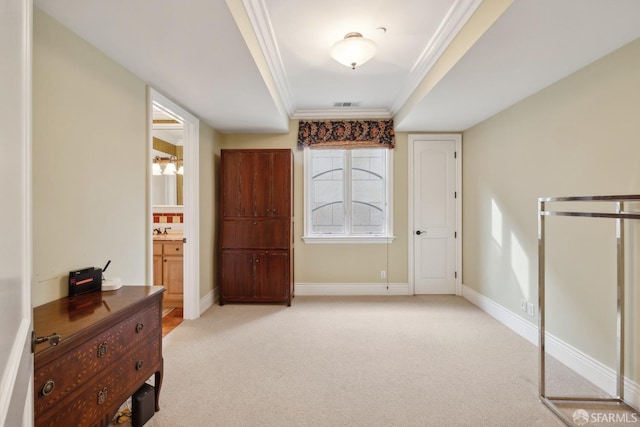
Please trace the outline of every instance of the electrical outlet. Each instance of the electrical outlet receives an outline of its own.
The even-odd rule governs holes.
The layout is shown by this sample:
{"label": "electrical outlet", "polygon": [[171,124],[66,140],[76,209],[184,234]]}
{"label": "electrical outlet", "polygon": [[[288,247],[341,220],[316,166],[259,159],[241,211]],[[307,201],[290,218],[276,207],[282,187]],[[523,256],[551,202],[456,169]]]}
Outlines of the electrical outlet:
{"label": "electrical outlet", "polygon": [[531,317],[535,317],[535,307],[533,303],[529,303],[527,307],[527,312]]}
{"label": "electrical outlet", "polygon": [[520,303],[520,307],[521,311],[526,312],[527,310],[527,303],[526,299],[521,299]]}
{"label": "electrical outlet", "polygon": [[385,270],[381,270],[380,273],[380,277],[381,279],[385,279],[387,276],[386,277],[386,272]]}

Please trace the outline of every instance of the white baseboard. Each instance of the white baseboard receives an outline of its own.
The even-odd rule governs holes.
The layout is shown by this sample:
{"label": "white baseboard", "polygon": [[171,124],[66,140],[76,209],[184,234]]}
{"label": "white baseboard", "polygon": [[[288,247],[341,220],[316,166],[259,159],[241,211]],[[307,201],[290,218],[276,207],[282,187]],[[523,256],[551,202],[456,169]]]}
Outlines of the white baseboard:
{"label": "white baseboard", "polygon": [[399,295],[409,295],[409,285],[405,283],[334,283],[330,284],[316,283],[295,283],[295,296],[376,296]]}
{"label": "white baseboard", "polygon": [[508,327],[534,345],[538,346],[538,331],[537,326],[500,305],[469,287],[462,285],[462,296],[494,318]]}
{"label": "white baseboard", "polygon": [[201,315],[213,305],[215,300],[216,293],[215,293],[217,288],[208,293],[203,297],[200,299],[199,306],[199,314]]}
{"label": "white baseboard", "polygon": [[[608,367],[558,338],[547,332],[545,336],[546,353],[553,357],[612,396],[616,395],[616,371]],[[494,318],[537,347],[538,343],[538,326],[527,320],[467,286],[463,285],[462,296]],[[625,400],[636,407],[640,407],[640,385],[630,380],[625,377]]]}

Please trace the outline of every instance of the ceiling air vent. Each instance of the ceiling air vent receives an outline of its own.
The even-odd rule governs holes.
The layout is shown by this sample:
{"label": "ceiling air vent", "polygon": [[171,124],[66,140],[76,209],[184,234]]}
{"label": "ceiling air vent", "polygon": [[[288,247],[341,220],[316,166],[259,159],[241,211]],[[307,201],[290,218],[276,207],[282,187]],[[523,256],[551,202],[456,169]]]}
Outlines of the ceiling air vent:
{"label": "ceiling air vent", "polygon": [[358,102],[334,102],[333,106],[335,107],[342,108],[354,107],[358,107],[360,103]]}

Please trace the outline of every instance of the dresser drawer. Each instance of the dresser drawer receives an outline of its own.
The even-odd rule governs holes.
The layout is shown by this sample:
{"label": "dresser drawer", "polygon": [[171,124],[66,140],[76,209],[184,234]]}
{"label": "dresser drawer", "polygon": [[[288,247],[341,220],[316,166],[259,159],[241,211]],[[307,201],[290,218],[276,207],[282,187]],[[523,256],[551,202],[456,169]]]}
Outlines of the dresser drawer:
{"label": "dresser drawer", "polygon": [[53,361],[36,369],[34,375],[34,413],[37,417],[71,393],[107,368],[111,369],[114,364],[120,364],[120,359],[143,341],[154,335],[158,341],[161,337],[160,328],[160,301],[156,301],[150,306],[115,325],[79,346],[61,355]]}
{"label": "dresser drawer", "polygon": [[115,337],[115,341],[116,347],[121,354],[136,346],[140,342],[155,334],[161,337],[161,315],[162,309],[160,299],[148,307],[117,325],[113,329],[117,328],[119,332]]}
{"label": "dresser drawer", "polygon": [[124,396],[131,395],[139,388],[141,383],[150,377],[158,368],[162,362],[161,358],[160,339],[151,338],[148,342],[123,357],[112,371],[107,373],[101,373],[100,377],[72,398],[65,399],[56,410],[44,415],[37,420],[37,425],[54,427],[63,426],[68,427],[107,426],[118,407],[124,402],[118,401]]}

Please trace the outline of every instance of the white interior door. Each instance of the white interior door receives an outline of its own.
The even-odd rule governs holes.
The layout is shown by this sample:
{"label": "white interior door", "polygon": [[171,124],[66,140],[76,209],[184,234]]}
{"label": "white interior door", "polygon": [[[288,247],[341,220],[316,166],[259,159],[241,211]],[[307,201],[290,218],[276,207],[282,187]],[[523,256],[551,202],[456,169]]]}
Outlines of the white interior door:
{"label": "white interior door", "polygon": [[412,178],[413,223],[411,228],[413,247],[413,281],[415,294],[456,294],[457,239],[456,142],[456,136],[422,135],[412,138],[413,155],[411,157],[413,174]]}
{"label": "white interior door", "polygon": [[33,401],[32,397],[33,359],[31,351],[32,313],[30,290],[31,266],[31,192],[30,188],[31,162],[31,58],[32,8],[31,1],[17,0],[5,0],[0,3],[0,55],[2,62],[0,73],[0,125],[2,136],[0,140],[0,183],[0,198],[2,205],[0,212],[0,223],[4,225],[0,247],[0,336],[0,426],[29,426],[33,424]]}

